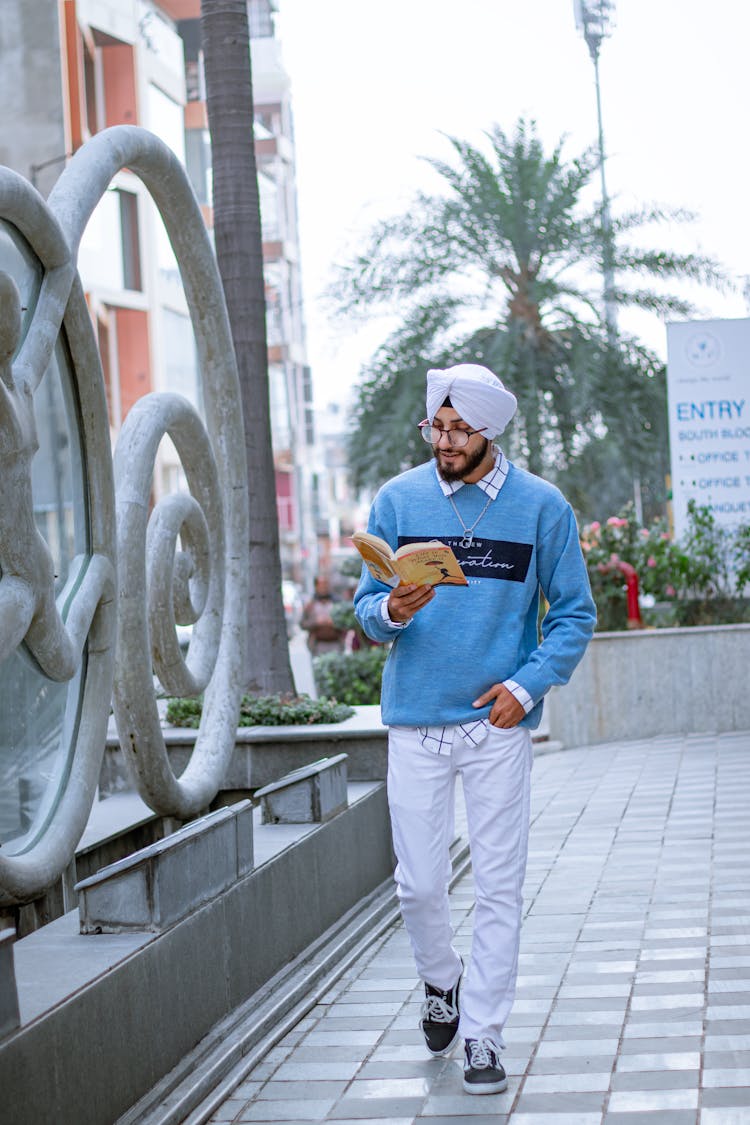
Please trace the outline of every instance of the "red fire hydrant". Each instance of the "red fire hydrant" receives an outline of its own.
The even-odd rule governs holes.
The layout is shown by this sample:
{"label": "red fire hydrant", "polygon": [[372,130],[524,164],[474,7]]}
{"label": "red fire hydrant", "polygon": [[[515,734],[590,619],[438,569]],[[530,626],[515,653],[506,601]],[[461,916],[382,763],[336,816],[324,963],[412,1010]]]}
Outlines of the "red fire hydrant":
{"label": "red fire hydrant", "polygon": [[616,554],[612,554],[608,563],[598,563],[597,568],[603,575],[617,570],[624,576],[626,585],[627,613],[626,628],[631,629],[641,629],[645,627],[641,616],[639,602],[639,589],[637,572],[632,565],[620,559]]}

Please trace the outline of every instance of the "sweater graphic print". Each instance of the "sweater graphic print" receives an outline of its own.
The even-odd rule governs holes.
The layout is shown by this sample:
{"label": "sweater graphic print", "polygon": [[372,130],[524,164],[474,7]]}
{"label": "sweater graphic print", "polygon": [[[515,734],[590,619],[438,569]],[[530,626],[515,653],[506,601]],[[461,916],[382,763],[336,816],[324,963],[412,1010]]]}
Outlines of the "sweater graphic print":
{"label": "sweater graphic print", "polygon": [[[467,579],[474,577],[491,578],[516,582],[525,582],[534,546],[529,543],[520,543],[476,536],[470,548],[462,547],[463,537],[443,536],[440,541],[452,548]],[[398,535],[398,546],[416,542],[422,542],[430,537]]]}

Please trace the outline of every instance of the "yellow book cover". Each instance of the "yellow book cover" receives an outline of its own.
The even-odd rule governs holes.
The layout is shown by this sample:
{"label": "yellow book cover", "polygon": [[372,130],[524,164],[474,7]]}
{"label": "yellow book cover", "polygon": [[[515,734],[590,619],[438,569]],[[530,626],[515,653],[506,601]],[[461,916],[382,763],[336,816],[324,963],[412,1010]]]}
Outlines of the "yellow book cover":
{"label": "yellow book cover", "polygon": [[368,532],[355,532],[352,537],[352,541],[375,579],[393,587],[413,583],[417,585],[444,585],[467,586],[467,581],[452,549],[438,540],[406,544],[394,552],[383,539]]}

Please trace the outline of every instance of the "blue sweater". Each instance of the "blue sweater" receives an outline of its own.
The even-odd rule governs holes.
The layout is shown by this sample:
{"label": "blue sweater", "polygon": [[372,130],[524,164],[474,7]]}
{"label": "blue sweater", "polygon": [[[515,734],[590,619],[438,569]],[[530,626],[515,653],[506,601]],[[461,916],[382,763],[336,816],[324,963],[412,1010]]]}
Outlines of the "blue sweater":
{"label": "blue sweater", "polygon": [[[468,580],[469,587],[437,587],[434,599],[403,629],[384,622],[381,604],[391,591],[364,568],[354,599],[357,616],[367,636],[378,642],[394,641],[384,669],[381,703],[383,723],[414,726],[454,724],[488,716],[492,705],[474,709],[471,702],[493,685],[510,678],[527,690],[535,705],[520,724],[536,728],[541,718],[542,698],[552,685],[567,683],[594,631],[596,615],[572,509],[556,487],[510,464],[505,483],[476,528],[472,548],[461,548],[462,533],[453,509],[440,488],[433,463],[427,463],[393,478],[376,493],[367,530],[384,538],[394,550],[404,543],[438,538],[452,546]],[[471,527],[487,501],[487,495],[474,485],[464,485],[453,497],[465,525]],[[539,640],[537,626],[540,589],[549,602]]]}

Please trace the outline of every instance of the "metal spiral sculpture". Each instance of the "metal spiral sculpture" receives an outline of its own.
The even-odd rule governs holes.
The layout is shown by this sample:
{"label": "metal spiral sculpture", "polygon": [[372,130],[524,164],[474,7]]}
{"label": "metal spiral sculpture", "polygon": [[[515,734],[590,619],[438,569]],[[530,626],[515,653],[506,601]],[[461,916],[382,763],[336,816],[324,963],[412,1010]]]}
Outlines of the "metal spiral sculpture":
{"label": "metal spiral sculpture", "polygon": [[[47,203],[23,177],[0,167],[0,218],[12,224],[31,246],[44,271],[33,319],[21,343],[21,307],[15,281],[0,271],[0,662],[20,648],[47,679],[65,683],[81,673],[83,685],[72,756],[42,825],[20,853],[0,849],[0,904],[28,902],[52,884],[71,862],[95,798],[112,698],[121,747],[141,796],[156,813],[186,819],[205,809],[220,787],[233,747],[244,671],[248,525],[246,465],[237,371],[225,304],[212,247],[185,171],[168,147],[145,130],[124,126],[103,131],[80,149],[59,179]],[[88,220],[115,174],[126,167],[143,181],[160,211],[179,265],[196,340],[206,424],[186,400],[174,394],[151,394],[136,402],[122,428],[113,464],[101,363],[76,266],[79,243]],[[79,410],[79,438],[85,462],[89,549],[74,561],[64,590],[55,597],[52,556],[35,523],[30,467],[38,446],[32,402],[62,333],[70,353]],[[154,675],[168,694],[204,694],[203,717],[190,763],[178,779],[170,768],[157,711]],[[148,514],[157,446],[167,433],[180,455],[190,493],[166,497]],[[187,656],[183,658],[175,633],[175,622],[196,622]]]}

